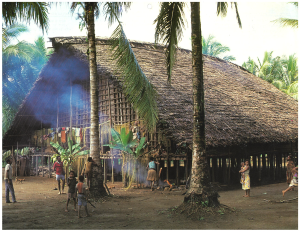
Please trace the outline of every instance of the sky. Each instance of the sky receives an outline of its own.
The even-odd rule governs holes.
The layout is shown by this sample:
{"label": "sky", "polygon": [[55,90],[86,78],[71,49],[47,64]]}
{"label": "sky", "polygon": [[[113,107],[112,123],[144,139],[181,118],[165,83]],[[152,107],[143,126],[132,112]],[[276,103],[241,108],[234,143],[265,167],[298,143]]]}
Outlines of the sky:
{"label": "sky", "polygon": [[[299,38],[298,29],[294,29],[289,27],[283,27],[279,24],[271,21],[282,17],[298,19],[298,11],[296,7],[286,2],[258,2],[248,1],[238,2],[238,7],[240,16],[242,23],[242,30],[238,25],[234,9],[229,7],[227,16],[223,18],[216,15],[216,2],[208,1],[204,1],[200,3],[202,34],[206,38],[210,35],[214,36],[216,41],[230,48],[230,52],[223,55],[232,55],[237,59],[233,62],[240,65],[250,57],[255,60],[263,58],[265,50],[269,52],[273,51],[273,57],[280,56],[288,56],[294,54],[298,55],[298,42]],[[154,36],[155,26],[153,22],[158,14],[159,10],[159,3],[152,1],[135,1],[127,12],[123,12],[121,19],[126,35],[128,39],[143,42],[154,42]],[[48,32],[43,35],[41,30],[31,22],[29,28],[30,32],[24,34],[20,39],[32,42],[39,36],[44,36],[45,41],[49,41],[48,37],[65,36],[86,36],[86,31],[79,31],[79,22],[76,18],[76,14],[72,15],[69,10],[69,6],[66,2],[61,4],[53,5],[49,11],[49,17],[50,23]],[[188,3],[185,11],[186,21],[186,27],[183,38],[179,44],[180,48],[191,49],[190,10]],[[103,16],[96,20],[96,36],[105,37],[109,37],[117,25],[115,24],[109,27]],[[51,47],[51,43],[48,42],[46,46]]]}

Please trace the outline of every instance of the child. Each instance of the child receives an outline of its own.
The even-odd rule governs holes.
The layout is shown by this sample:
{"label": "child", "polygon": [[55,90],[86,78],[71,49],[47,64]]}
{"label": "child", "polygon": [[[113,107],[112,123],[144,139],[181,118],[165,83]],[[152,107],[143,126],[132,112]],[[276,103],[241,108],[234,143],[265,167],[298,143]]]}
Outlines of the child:
{"label": "child", "polygon": [[91,215],[88,214],[87,205],[86,197],[87,191],[87,186],[83,183],[84,179],[84,176],[80,175],[79,178],[79,182],[76,186],[76,193],[78,190],[78,218],[81,218],[80,211],[81,206],[82,204],[85,208],[86,214],[87,217]]}
{"label": "child", "polygon": [[88,188],[90,188],[90,182],[92,175],[92,165],[95,165],[95,163],[92,158],[93,157],[88,157],[88,158],[87,162],[86,162],[83,170],[81,175],[85,174],[86,175]]}
{"label": "child", "polygon": [[[245,176],[244,172],[241,172],[241,178],[240,183],[243,184],[245,180]],[[242,163],[241,161],[241,170],[239,171],[243,171],[245,166],[243,161]]]}
{"label": "child", "polygon": [[288,191],[292,189],[294,189],[295,186],[298,186],[298,167],[299,166],[295,167],[292,169],[293,177],[293,178],[290,183],[289,187],[285,190],[282,191],[283,196],[284,198],[284,194]]}
{"label": "child", "polygon": [[74,171],[70,171],[69,176],[67,180],[67,184],[69,187],[68,194],[68,198],[66,206],[66,210],[64,211],[68,212],[68,205],[70,201],[71,197],[73,199],[74,203],[74,211],[76,211],[76,190],[75,190],[77,182],[75,178],[75,173]]}

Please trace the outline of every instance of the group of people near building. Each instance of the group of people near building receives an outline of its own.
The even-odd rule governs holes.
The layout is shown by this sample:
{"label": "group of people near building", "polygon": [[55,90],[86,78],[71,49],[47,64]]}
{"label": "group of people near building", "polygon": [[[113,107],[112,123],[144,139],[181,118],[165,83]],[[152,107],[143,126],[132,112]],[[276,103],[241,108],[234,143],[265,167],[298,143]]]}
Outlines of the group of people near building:
{"label": "group of people near building", "polygon": [[[86,216],[90,216],[88,212],[87,205],[87,195],[90,187],[90,183],[92,172],[92,166],[94,162],[93,161],[91,157],[89,157],[86,164],[85,165],[81,175],[78,177],[79,183],[76,179],[74,170],[69,172],[69,176],[67,179],[67,184],[69,188],[68,191],[68,197],[65,211],[68,212],[68,205],[72,198],[74,205],[74,211],[78,211],[78,219],[79,218],[81,218],[80,209],[82,205],[85,208]],[[65,178],[65,174],[63,164],[63,162],[61,162],[61,158],[62,157],[58,156],[56,157],[57,161],[54,163],[53,168],[56,173],[56,178],[58,185],[59,194],[64,194]],[[84,183],[84,178],[83,174],[86,174],[87,184]],[[78,202],[78,210],[76,208],[76,202]],[[62,187],[60,183],[60,182],[62,181]]]}
{"label": "group of people near building", "polygon": [[[282,191],[282,195],[284,196],[286,192],[294,189],[294,187],[298,186],[298,166],[295,166],[295,165],[291,156],[289,155],[287,158],[287,163],[286,167],[287,167],[286,175],[287,183],[289,186],[288,188]],[[245,197],[250,197],[250,169],[249,160],[245,160],[247,161],[241,163],[241,170],[238,172],[241,173],[241,178],[240,182],[242,185],[242,189],[245,190],[245,195],[242,196]]]}

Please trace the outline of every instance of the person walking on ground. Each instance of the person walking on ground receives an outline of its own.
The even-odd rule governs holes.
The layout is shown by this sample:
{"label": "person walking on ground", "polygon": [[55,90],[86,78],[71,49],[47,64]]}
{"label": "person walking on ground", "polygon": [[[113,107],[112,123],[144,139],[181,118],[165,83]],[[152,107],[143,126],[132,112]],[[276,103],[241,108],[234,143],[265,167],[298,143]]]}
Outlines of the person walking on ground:
{"label": "person walking on ground", "polygon": [[68,212],[68,205],[72,197],[74,204],[74,211],[78,211],[76,209],[76,186],[77,182],[75,178],[75,173],[74,171],[70,171],[69,176],[67,180],[67,185],[69,186],[68,193],[68,197],[66,206],[66,210],[64,211]]}
{"label": "person walking on ground", "polygon": [[287,189],[282,191],[283,196],[284,198],[285,193],[290,190],[294,189],[294,187],[298,186],[298,167],[299,166],[295,167],[292,169],[293,177],[288,188]]}
{"label": "person walking on ground", "polygon": [[[64,170],[63,166],[63,163],[61,161],[61,157],[59,156],[57,156],[57,161],[54,163],[53,168],[56,173],[56,179],[58,183],[58,187],[59,193],[57,194],[61,194],[63,193],[64,195],[65,176]],[[60,180],[62,180],[62,190],[61,192]]]}
{"label": "person walking on ground", "polygon": [[155,161],[154,161],[153,157],[150,157],[150,161],[147,166],[148,173],[147,178],[148,182],[149,180],[151,184],[151,191],[155,190],[154,189],[154,182],[157,181],[156,166],[155,164],[159,165],[159,163]]}
{"label": "person walking on ground", "polygon": [[245,168],[244,166],[243,170],[238,171],[241,173],[244,173],[244,182],[242,184],[242,189],[245,190],[245,195],[242,197],[250,197],[250,169],[249,160],[246,160],[245,163]]}
{"label": "person walking on ground", "polygon": [[295,166],[291,156],[289,155],[287,158],[287,166],[286,164],[287,169],[286,174],[287,184],[290,185],[292,178],[293,180],[293,175],[292,171]]}
{"label": "person walking on ground", "polygon": [[84,176],[80,175],[79,178],[79,182],[76,186],[76,192],[78,192],[78,218],[81,218],[80,211],[81,206],[84,206],[87,218],[89,215],[87,207],[87,203],[86,199],[88,190],[87,185],[83,183],[84,181]]}
{"label": "person walking on ground", "polygon": [[5,184],[5,191],[6,203],[11,203],[9,199],[9,192],[11,193],[12,197],[12,202],[15,203],[17,202],[15,196],[14,189],[12,181],[12,169],[11,164],[12,162],[10,158],[9,157],[6,161],[7,164],[5,168],[4,178]]}

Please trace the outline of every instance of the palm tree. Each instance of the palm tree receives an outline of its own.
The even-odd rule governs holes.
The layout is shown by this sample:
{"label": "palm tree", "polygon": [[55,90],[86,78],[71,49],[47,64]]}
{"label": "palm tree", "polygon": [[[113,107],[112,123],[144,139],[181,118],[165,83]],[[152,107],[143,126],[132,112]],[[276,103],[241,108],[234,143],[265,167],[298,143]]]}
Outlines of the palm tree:
{"label": "palm tree", "polygon": [[45,2],[3,2],[2,5],[2,18],[5,26],[16,24],[18,20],[23,21],[30,23],[31,20],[35,20],[34,21],[38,26],[40,26],[43,32],[48,29],[48,8],[49,4]]}
{"label": "palm tree", "polygon": [[13,39],[17,39],[20,34],[29,30],[25,26],[16,24],[7,27],[2,31],[5,31],[5,35],[1,35],[4,42],[2,45],[2,113],[2,128],[3,136],[7,130],[8,130],[20,104],[34,83],[42,67],[47,61],[47,54],[45,44],[43,37],[39,37],[35,42],[35,44],[31,44],[24,41],[19,41],[15,44],[11,44]]}
{"label": "palm tree", "polygon": [[[298,19],[281,18],[280,18],[273,21],[274,22],[279,23],[283,26],[286,27],[288,26],[294,28],[298,28]],[[298,2],[290,2],[290,4],[293,4],[297,9],[298,7]]]}
{"label": "palm tree", "polygon": [[[190,182],[190,187],[186,193],[185,200],[191,199],[200,202],[208,201],[208,206],[218,205],[217,194],[209,190],[208,168],[205,150],[205,120],[204,97],[203,70],[201,34],[200,11],[200,2],[191,2],[191,22],[192,54],[192,61],[193,75],[192,79],[193,91],[193,141],[192,162],[192,166]],[[163,2],[161,5],[159,16],[155,19],[156,27],[155,38],[157,43],[160,40],[166,43],[166,56],[168,75],[169,81],[171,77],[171,69],[174,64],[176,55],[176,47],[178,46],[178,42],[177,38],[182,35],[183,23],[183,9],[186,3],[178,2]],[[217,13],[220,14],[226,15],[228,5],[225,1],[217,4]],[[236,15],[241,28],[241,25],[236,2],[231,5],[234,6],[236,10]]]}
{"label": "palm tree", "polygon": [[297,93],[298,95],[298,73],[297,58],[295,55],[291,55],[287,58],[275,57],[274,59],[272,56],[273,52],[265,52],[264,57],[262,61],[258,58],[258,65],[254,60],[249,57],[247,62],[244,62],[242,66],[255,75],[267,81],[272,84],[277,88],[289,95],[297,100],[298,98]]}
{"label": "palm tree", "polygon": [[220,58],[227,61],[232,61],[236,60],[235,57],[231,56],[228,56],[220,57],[221,54],[226,52],[230,51],[230,48],[226,46],[224,46],[220,43],[216,41],[214,41],[214,36],[211,35],[210,34],[206,40],[203,36],[202,39],[202,54],[204,54]]}
{"label": "palm tree", "polygon": [[[71,10],[74,14],[76,7],[80,7],[84,10],[83,14],[78,17],[84,20],[81,24],[87,27],[88,35],[88,46],[90,73],[90,88],[91,110],[91,116],[90,155],[100,167],[99,136],[98,95],[98,80],[96,60],[95,34],[94,21],[100,14],[100,6],[103,5],[103,11],[110,24],[117,21],[118,25],[113,34],[110,40],[111,48],[111,54],[114,60],[116,60],[118,72],[123,74],[119,76],[121,82],[124,83],[123,88],[126,95],[133,105],[140,118],[144,119],[150,129],[155,127],[157,119],[156,92],[153,87],[144,74],[137,62],[133,52],[124,32],[121,22],[118,19],[122,12],[121,8],[129,9],[130,3],[115,2],[111,3],[82,2],[80,3],[72,3]],[[105,194],[105,190],[103,187],[103,180],[100,168],[95,168],[96,177],[91,180],[91,190],[94,196],[101,194]]]}

